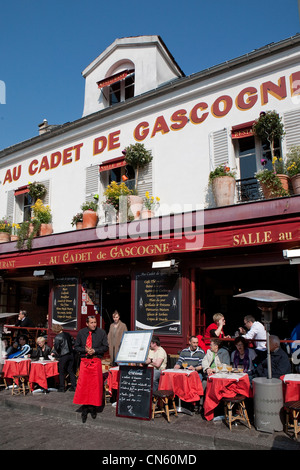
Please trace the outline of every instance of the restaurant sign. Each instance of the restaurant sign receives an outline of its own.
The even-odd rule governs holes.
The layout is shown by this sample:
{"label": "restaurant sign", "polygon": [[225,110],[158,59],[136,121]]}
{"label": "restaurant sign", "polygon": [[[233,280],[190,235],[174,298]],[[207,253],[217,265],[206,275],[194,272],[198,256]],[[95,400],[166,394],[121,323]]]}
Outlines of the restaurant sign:
{"label": "restaurant sign", "polygon": [[33,252],[0,255],[0,269],[7,270],[26,267],[69,265],[81,263],[108,261],[130,258],[137,258],[169,255],[186,252],[255,246],[300,241],[300,231],[299,218],[288,221],[278,221],[271,224],[263,223],[234,227],[216,227],[199,230],[192,235],[171,238],[158,240],[152,239],[134,239],[130,241],[122,239],[110,240],[108,245],[103,240],[83,248],[79,245],[68,249],[46,249]]}

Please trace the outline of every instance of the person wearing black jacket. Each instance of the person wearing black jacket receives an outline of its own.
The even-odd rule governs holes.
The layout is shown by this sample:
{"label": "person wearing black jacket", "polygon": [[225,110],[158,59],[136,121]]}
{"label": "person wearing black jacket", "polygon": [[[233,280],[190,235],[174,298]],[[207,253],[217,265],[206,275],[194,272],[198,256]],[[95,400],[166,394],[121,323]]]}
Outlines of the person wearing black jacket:
{"label": "person wearing black jacket", "polygon": [[[279,337],[271,334],[269,340],[270,344],[270,348],[271,368],[273,378],[279,378],[283,375],[291,373],[291,365],[290,360],[287,354],[283,350],[280,346],[280,341]],[[253,377],[268,377],[268,364],[267,359],[262,360],[253,371],[252,374]]]}
{"label": "person wearing black jacket", "polygon": [[79,331],[75,343],[74,350],[80,354],[81,358],[79,376],[73,403],[82,405],[82,423],[86,422],[88,412],[90,411],[93,419],[97,417],[97,407],[102,407],[103,389],[103,379],[101,358],[108,349],[108,341],[106,333],[103,329],[97,327],[97,321],[96,316],[88,316],[86,322],[86,327]]}
{"label": "person wearing black jacket", "polygon": [[65,376],[68,372],[70,378],[71,384],[69,391],[75,391],[76,387],[76,377],[74,371],[74,360],[72,340],[71,335],[68,333],[63,331],[62,325],[53,325],[53,331],[58,334],[54,339],[53,350],[52,354],[57,357],[59,362],[58,366],[59,372],[59,385],[58,392],[65,392]]}

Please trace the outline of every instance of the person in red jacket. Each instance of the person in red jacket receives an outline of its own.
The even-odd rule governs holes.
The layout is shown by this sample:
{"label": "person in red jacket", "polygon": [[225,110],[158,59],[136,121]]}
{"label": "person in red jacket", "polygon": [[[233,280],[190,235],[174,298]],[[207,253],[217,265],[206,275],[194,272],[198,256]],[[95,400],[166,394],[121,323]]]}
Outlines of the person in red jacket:
{"label": "person in red jacket", "polygon": [[224,333],[223,328],[225,324],[225,320],[224,315],[220,313],[217,313],[213,315],[213,323],[210,324],[207,328],[203,339],[206,347],[206,350],[210,348],[210,338],[227,338]]}

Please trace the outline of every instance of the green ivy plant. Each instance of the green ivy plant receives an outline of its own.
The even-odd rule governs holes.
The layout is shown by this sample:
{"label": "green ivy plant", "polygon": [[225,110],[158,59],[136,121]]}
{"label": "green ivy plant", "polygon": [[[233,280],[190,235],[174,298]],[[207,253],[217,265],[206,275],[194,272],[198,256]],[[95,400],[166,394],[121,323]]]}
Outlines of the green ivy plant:
{"label": "green ivy plant", "polygon": [[271,170],[265,168],[265,169],[261,170],[256,173],[255,174],[256,179],[261,183],[265,185],[268,190],[270,190],[271,196],[274,197],[282,197],[287,196],[289,195],[287,191],[285,191],[280,180],[276,174]]}
{"label": "green ivy plant", "polygon": [[29,193],[30,197],[31,196],[34,201],[38,199],[42,199],[46,196],[47,192],[47,190],[44,184],[38,182],[28,183]]}
{"label": "green ivy plant", "polygon": [[[25,242],[26,244],[26,248],[31,251],[32,245],[32,241],[35,236],[37,236],[40,229],[41,223],[41,221],[37,219],[33,219],[30,221],[25,221],[21,224],[20,225],[17,231],[18,238],[17,242],[16,247],[20,250],[25,247]],[[32,226],[32,230],[30,231],[31,226]]]}

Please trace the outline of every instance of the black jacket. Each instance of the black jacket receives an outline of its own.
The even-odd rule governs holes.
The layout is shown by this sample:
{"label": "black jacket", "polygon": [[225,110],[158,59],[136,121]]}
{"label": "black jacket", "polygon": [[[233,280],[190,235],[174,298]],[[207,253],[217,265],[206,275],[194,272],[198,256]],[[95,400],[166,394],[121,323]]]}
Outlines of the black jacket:
{"label": "black jacket", "polygon": [[[280,348],[275,351],[270,353],[271,359],[271,369],[273,378],[280,378],[280,376],[291,373],[291,365],[290,360],[287,354]],[[258,365],[255,370],[254,368],[253,377],[268,377],[268,371],[267,358],[260,363]]]}
{"label": "black jacket", "polygon": [[46,360],[50,359],[48,357],[51,353],[51,348],[47,345],[45,345],[45,347],[44,352],[40,346],[37,346],[37,349],[32,351],[31,356],[32,359],[38,359],[41,357],[42,357]]}
{"label": "black jacket", "polygon": [[[95,351],[94,357],[101,358],[108,349],[108,341],[106,333],[103,329],[97,327],[96,330],[92,331],[92,347]],[[85,348],[87,338],[90,330],[86,327],[79,331],[76,339],[74,349],[79,353],[81,357],[88,357]]]}
{"label": "black jacket", "polygon": [[73,349],[72,339],[70,334],[66,332],[61,332],[55,337],[54,342],[54,351],[58,357],[61,357],[66,355],[72,353]]}

